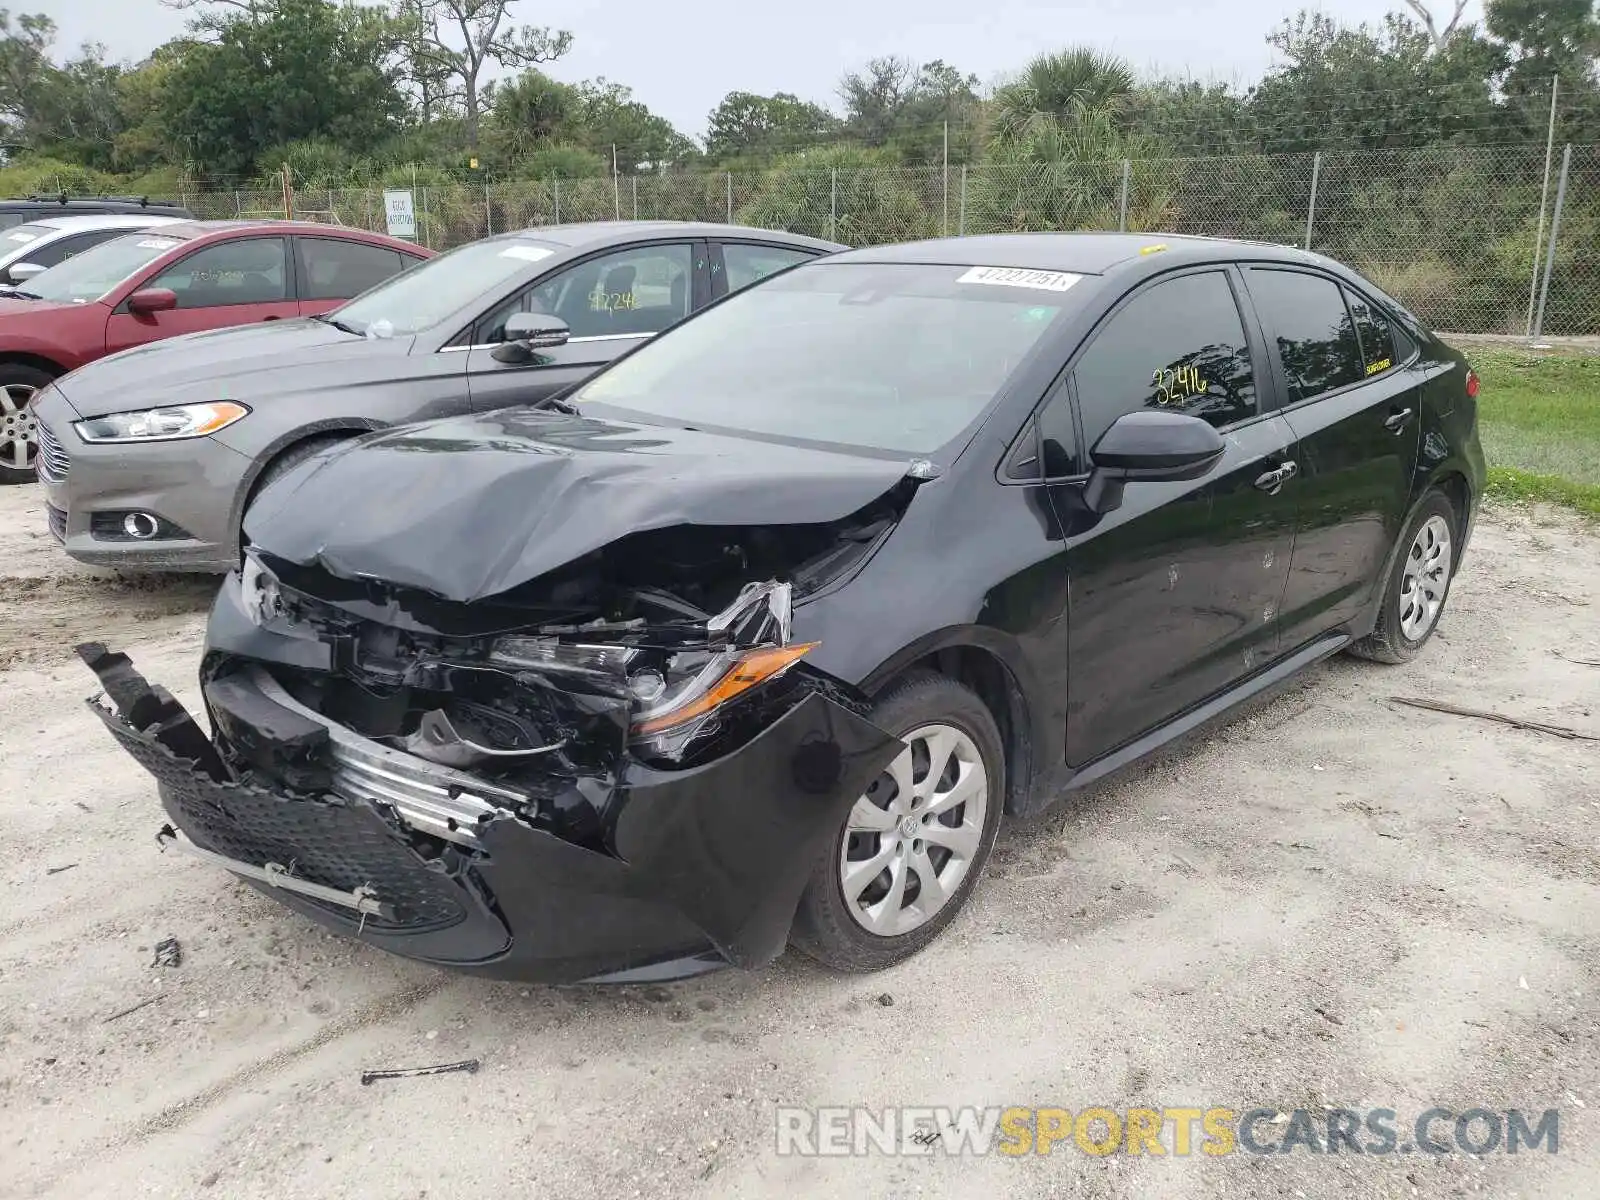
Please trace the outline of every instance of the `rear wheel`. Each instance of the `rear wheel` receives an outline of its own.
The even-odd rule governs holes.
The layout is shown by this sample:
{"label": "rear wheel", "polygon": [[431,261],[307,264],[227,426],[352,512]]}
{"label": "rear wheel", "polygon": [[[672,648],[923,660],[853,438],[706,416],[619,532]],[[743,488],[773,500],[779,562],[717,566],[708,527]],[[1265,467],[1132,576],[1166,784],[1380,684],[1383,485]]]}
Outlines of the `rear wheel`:
{"label": "rear wheel", "polygon": [[917,674],[895,688],[874,708],[873,721],[903,739],[903,750],[855,802],[813,873],[798,910],[791,942],[802,951],[837,970],[868,971],[890,966],[925,947],[952,921],[974,887],[993,845],[1005,792],[1005,763],[999,734],[990,711],[972,691],[940,675]]}
{"label": "rear wheel", "polygon": [[1446,602],[1455,567],[1457,515],[1450,499],[1438,490],[1428,492],[1405,529],[1373,632],[1350,647],[1351,654],[1390,665],[1410,661],[1434,633]]}
{"label": "rear wheel", "polygon": [[37,424],[32,412],[32,402],[37,392],[51,382],[53,375],[36,367],[14,364],[0,364],[0,484],[15,484],[31,482],[35,477],[33,466],[38,447]]}

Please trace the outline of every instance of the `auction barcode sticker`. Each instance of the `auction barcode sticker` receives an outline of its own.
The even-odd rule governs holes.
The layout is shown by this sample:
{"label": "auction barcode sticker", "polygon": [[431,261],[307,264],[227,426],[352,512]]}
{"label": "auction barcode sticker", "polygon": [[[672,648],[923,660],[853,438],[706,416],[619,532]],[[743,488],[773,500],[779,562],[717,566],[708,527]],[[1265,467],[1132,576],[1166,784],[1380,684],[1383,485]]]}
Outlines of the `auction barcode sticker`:
{"label": "auction barcode sticker", "polygon": [[1081,279],[1081,274],[1032,269],[995,267],[973,267],[956,281],[962,283],[1019,287],[1056,292],[1065,292]]}

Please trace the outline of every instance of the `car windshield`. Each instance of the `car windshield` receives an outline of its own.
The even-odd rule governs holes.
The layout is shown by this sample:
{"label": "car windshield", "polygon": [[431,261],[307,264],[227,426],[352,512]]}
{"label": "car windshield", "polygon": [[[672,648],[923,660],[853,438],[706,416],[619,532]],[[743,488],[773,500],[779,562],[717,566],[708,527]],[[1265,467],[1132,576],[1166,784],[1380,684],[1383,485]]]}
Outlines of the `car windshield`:
{"label": "car windshield", "polygon": [[527,270],[530,265],[551,258],[558,248],[524,238],[490,240],[471,243],[401,272],[338,308],[331,317],[338,325],[379,337],[414,334],[436,326],[473,301],[482,298],[486,303],[497,297],[499,285]]}
{"label": "car windshield", "polygon": [[21,288],[22,293],[40,299],[65,303],[87,303],[101,298],[158,257],[180,244],[181,239],[145,231],[118,237],[93,246],[26,281]]}
{"label": "car windshield", "polygon": [[[635,351],[570,396],[571,402],[603,404],[684,424],[713,426],[764,435],[918,454],[927,454],[950,443],[983,412],[1068,301],[1064,292],[1077,277],[1049,272],[1011,272],[963,266],[818,262],[790,271],[738,294]],[[1031,275],[1031,286],[1015,281]]]}

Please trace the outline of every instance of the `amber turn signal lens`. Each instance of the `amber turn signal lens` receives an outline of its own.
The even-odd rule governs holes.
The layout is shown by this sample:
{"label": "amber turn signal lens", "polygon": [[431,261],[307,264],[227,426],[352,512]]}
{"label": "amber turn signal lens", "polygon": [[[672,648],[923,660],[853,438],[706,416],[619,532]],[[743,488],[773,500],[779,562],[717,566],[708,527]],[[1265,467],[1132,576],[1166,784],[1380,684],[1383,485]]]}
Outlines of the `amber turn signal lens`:
{"label": "amber turn signal lens", "polygon": [[634,726],[633,731],[636,735],[646,735],[677,726],[711,711],[741,694],[783,672],[820,643],[813,642],[753,650],[739,656],[727,671],[708,689],[687,700],[680,706]]}

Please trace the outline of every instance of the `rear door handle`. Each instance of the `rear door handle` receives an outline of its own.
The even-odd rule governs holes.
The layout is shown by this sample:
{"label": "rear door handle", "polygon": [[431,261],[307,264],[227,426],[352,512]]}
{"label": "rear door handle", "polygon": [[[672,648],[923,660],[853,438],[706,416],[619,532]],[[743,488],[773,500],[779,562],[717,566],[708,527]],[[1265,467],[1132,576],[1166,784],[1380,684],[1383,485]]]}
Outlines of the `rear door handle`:
{"label": "rear door handle", "polygon": [[1398,432],[1403,429],[1413,416],[1413,409],[1408,408],[1391,411],[1384,423],[1386,428],[1393,432]]}
{"label": "rear door handle", "polygon": [[1254,482],[1255,487],[1269,494],[1276,494],[1281,488],[1284,482],[1296,475],[1298,470],[1297,463],[1291,460],[1283,463],[1278,467],[1262,474]]}
{"label": "rear door handle", "polygon": [[262,322],[269,321],[275,321],[281,319],[278,315],[270,315],[262,318]]}

